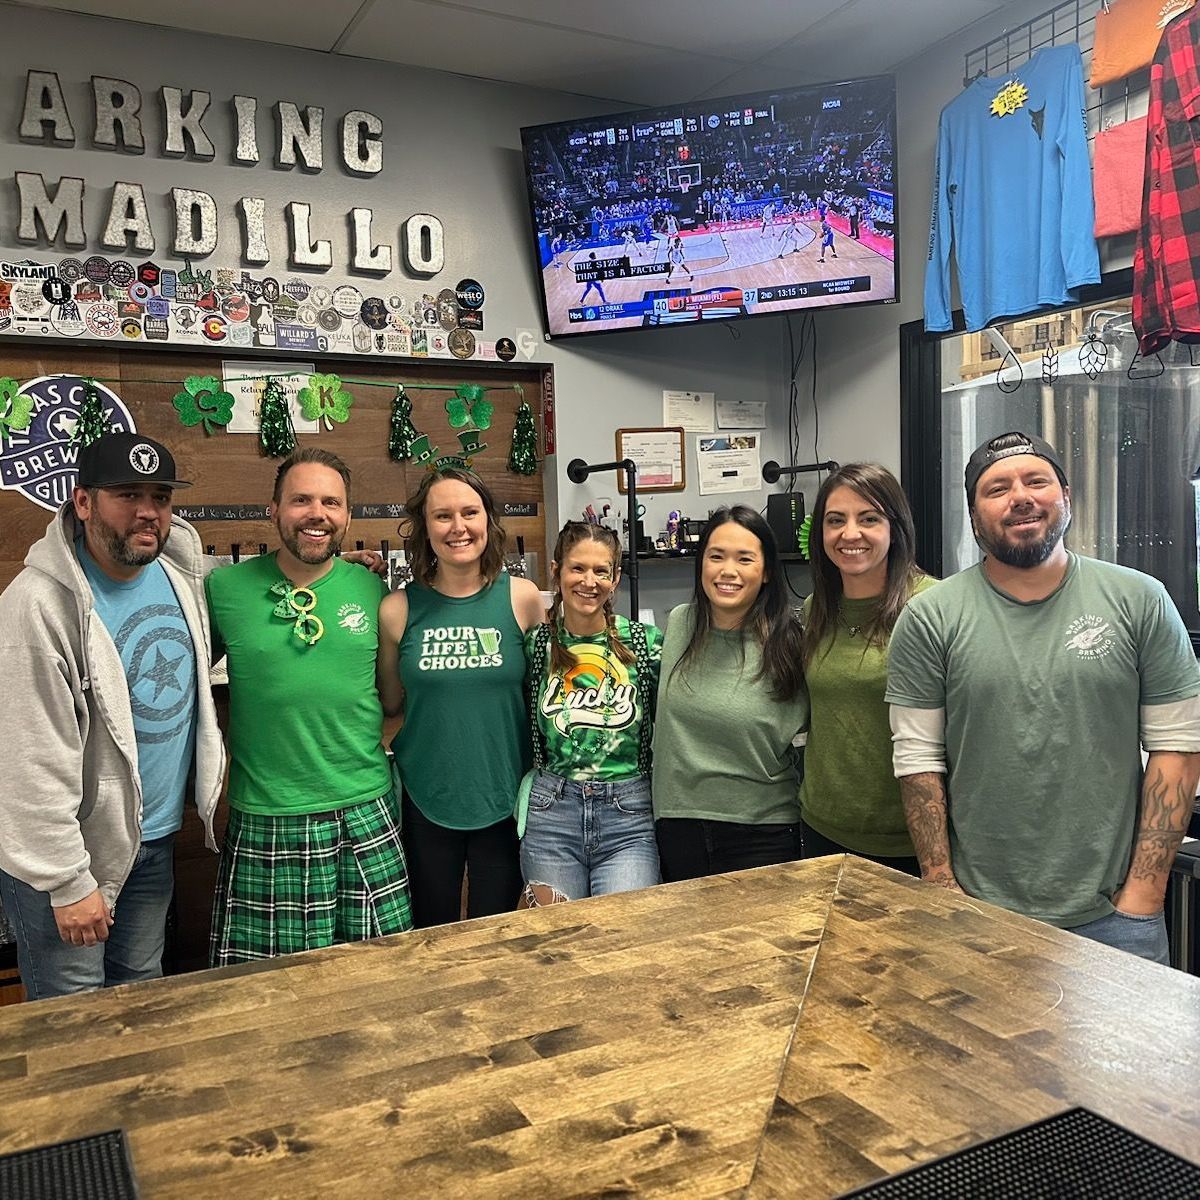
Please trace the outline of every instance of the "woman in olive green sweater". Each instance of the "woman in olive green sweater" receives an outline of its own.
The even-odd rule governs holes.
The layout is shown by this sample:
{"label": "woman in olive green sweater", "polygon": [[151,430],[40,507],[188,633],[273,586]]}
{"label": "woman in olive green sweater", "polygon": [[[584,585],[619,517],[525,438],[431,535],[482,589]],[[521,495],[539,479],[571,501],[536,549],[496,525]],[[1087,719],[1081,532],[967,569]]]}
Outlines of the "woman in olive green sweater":
{"label": "woman in olive green sweater", "polygon": [[804,667],[812,708],[800,797],[804,858],[850,852],[915,875],[920,873],[906,825],[898,784],[892,773],[891,734],[885,695],[888,641],[899,614],[911,596],[936,583],[916,567],[914,522],[904,492],[892,474],[878,464],[856,463],[838,468],[821,486],[814,507],[809,549],[815,590],[804,605]]}
{"label": "woman in olive green sweater", "polygon": [[769,527],[754,509],[738,506],[717,511],[707,522],[698,547],[694,599],[671,612],[663,645],[654,742],[653,801],[663,878],[666,882],[781,862],[800,857],[799,814],[792,757],[792,740],[807,723],[808,705],[801,669],[801,629],[790,605],[781,562]]}

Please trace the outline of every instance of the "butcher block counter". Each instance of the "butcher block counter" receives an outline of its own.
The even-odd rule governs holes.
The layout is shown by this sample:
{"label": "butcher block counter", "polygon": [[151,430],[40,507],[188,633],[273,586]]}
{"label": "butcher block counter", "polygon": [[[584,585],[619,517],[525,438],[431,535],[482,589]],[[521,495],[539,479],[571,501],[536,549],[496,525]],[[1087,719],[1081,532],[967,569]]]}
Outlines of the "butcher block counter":
{"label": "butcher block counter", "polygon": [[0,1010],[0,1152],[124,1127],[143,1197],[508,1196],[828,1196],[1076,1105],[1084,1105],[1194,1161],[1200,1161],[1200,981],[849,857],[831,857],[524,912],[238,967]]}

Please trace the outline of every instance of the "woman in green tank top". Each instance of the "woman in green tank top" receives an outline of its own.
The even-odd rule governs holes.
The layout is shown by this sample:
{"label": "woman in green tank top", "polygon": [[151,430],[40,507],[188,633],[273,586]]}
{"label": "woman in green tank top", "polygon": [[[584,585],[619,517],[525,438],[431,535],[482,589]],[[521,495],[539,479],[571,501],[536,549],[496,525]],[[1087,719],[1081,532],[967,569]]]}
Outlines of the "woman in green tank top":
{"label": "woman in green tank top", "polygon": [[854,463],[841,467],[825,480],[814,503],[809,550],[815,591],[804,604],[804,668],[812,707],[800,796],[803,858],[850,852],[915,875],[920,874],[907,829],[898,786],[892,771],[889,715],[885,700],[888,641],[901,611],[913,595],[935,584],[915,564],[915,530],[908,502],[895,476],[878,464]]}
{"label": "woman in green tank top", "polygon": [[378,688],[387,715],[404,714],[404,725],[391,743],[402,784],[403,833],[416,926],[445,924],[459,918],[465,869],[470,918],[514,909],[521,887],[513,800],[530,758],[528,718],[524,701],[524,633],[542,618],[540,595],[534,582],[502,573],[505,538],[490,491],[474,473],[460,468],[443,468],[428,475],[405,505],[410,518],[404,545],[415,576],[408,588],[385,597],[380,608]]}

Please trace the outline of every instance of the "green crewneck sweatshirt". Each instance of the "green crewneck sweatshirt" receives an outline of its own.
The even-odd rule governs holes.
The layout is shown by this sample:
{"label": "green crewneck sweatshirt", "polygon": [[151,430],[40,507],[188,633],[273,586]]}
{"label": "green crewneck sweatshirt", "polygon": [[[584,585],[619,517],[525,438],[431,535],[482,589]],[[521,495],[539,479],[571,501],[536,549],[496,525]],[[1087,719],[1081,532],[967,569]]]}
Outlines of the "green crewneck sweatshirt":
{"label": "green crewneck sweatshirt", "polygon": [[799,812],[792,758],[792,738],[808,724],[808,697],[803,688],[795,699],[782,703],[771,699],[767,681],[756,678],[761,666],[761,650],[753,638],[736,631],[711,630],[699,656],[681,670],[674,670],[692,634],[692,605],[679,606],[670,613],[663,646],[654,741],[653,796],[655,817],[707,819],[743,824],[796,823]]}
{"label": "green crewneck sweatshirt", "polygon": [[[838,624],[818,649],[805,675],[811,700],[811,716],[800,796],[801,813],[805,823],[827,838],[860,853],[884,857],[907,857],[915,854],[907,829],[898,784],[894,777],[888,705],[884,701],[887,679],[887,649],[867,645],[860,630],[870,621],[880,598],[853,599],[841,598]],[[913,594],[927,590],[937,581],[922,576]]]}

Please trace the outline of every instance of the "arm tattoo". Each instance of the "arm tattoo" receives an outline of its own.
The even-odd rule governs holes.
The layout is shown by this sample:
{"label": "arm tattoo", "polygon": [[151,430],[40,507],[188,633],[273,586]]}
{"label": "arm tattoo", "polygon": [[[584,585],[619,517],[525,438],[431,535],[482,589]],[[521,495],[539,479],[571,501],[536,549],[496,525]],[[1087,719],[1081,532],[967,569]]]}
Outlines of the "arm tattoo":
{"label": "arm tattoo", "polygon": [[947,798],[944,775],[936,772],[924,772],[900,778],[899,783],[907,825],[924,875],[936,870],[947,870],[950,866],[950,859],[947,824]]}
{"label": "arm tattoo", "polygon": [[1165,888],[1165,878],[1169,872],[1182,839],[1192,810],[1193,801],[1186,788],[1185,771],[1174,770],[1152,759],[1143,782],[1138,826],[1128,878],[1144,882],[1161,883]]}

